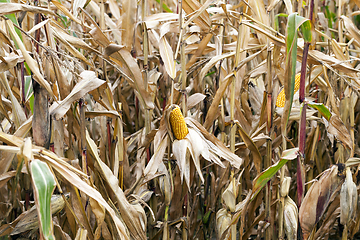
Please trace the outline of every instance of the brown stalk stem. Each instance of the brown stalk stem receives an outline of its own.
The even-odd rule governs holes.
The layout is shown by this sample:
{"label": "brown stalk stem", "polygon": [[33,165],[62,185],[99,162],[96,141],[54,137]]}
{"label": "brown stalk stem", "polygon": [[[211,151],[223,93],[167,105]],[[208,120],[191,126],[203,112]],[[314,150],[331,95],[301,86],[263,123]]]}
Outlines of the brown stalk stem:
{"label": "brown stalk stem", "polygon": [[[187,116],[187,112],[186,97],[186,81],[187,77],[186,66],[185,47],[184,37],[182,36],[185,34],[181,34],[180,37],[179,41],[180,41],[180,48],[181,68],[181,82],[182,98],[182,112],[185,118]],[[182,1],[183,0],[179,1],[180,10],[179,15],[180,13],[179,20],[180,32],[182,32],[184,31],[183,27],[182,8]]]}
{"label": "brown stalk stem", "polygon": [[80,98],[79,102],[80,112],[80,132],[81,142],[82,160],[82,168],[84,173],[88,175],[89,175],[88,166],[87,167],[86,148],[86,135],[85,116],[85,102],[83,98]]}
{"label": "brown stalk stem", "polygon": [[355,122],[354,124],[355,119],[355,115],[354,110],[356,102],[354,101],[354,97],[351,96],[355,94],[351,91],[350,96],[350,132],[352,143],[352,147],[350,155],[350,158],[354,156],[355,142],[355,137],[354,132]]}
{"label": "brown stalk stem", "polygon": [[[119,160],[119,180],[120,188],[123,189],[124,189],[123,183],[124,181],[123,177],[124,177],[123,167],[124,163],[124,148],[123,129],[123,124],[122,119],[117,119],[119,127],[118,130],[118,138],[119,138],[118,142]],[[122,115],[121,113],[122,109],[122,104],[120,103],[118,103],[118,110],[121,117]]]}
{"label": "brown stalk stem", "polygon": [[[268,46],[267,62],[267,66],[268,72],[266,76],[267,82],[267,115],[266,113],[267,119],[267,126],[266,131],[267,135],[271,138],[267,142],[266,149],[267,155],[265,158],[265,160],[263,168],[264,170],[268,168],[271,164],[272,160],[272,143],[271,139],[272,125],[272,73],[272,51],[270,50],[270,46]],[[270,188],[271,186],[271,181],[269,181],[265,189],[265,220],[266,222],[270,222],[270,214],[271,194]],[[265,238],[266,240],[270,240],[271,238],[271,227],[267,227],[265,231]]]}
{"label": "brown stalk stem", "polygon": [[[145,23],[142,24],[144,36],[143,37],[143,45],[144,65],[144,75],[143,73],[144,85],[147,92],[148,90],[148,67],[149,62],[148,61],[149,49],[147,28]],[[145,134],[149,133],[151,129],[151,110],[149,109],[145,109]],[[142,2],[142,20],[143,22],[146,16],[147,6],[146,2],[148,1],[144,0]],[[147,151],[147,155],[148,159],[150,159],[150,155],[149,151]]]}

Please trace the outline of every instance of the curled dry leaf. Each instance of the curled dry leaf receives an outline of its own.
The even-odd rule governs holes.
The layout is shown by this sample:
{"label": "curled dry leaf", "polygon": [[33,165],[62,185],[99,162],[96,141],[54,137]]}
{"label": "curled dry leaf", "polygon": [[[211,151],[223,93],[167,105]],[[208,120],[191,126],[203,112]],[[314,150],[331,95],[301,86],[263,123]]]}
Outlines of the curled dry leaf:
{"label": "curled dry leaf", "polygon": [[18,55],[17,55],[13,52],[6,57],[1,57],[0,68],[0,73],[4,72],[15,66],[18,62],[20,60]]}
{"label": "curled dry leaf", "polygon": [[166,39],[164,35],[163,37],[160,38],[159,45],[160,51],[160,55],[164,63],[166,71],[171,78],[174,79],[175,79],[176,75],[175,63],[174,56],[172,49]]}
{"label": "curled dry leaf", "polygon": [[55,16],[54,12],[46,8],[37,7],[29,5],[17,3],[0,3],[0,16],[2,15],[6,15],[19,12],[25,12],[40,13],[47,14]]}
{"label": "curled dry leaf", "polygon": [[[205,8],[200,11],[198,10],[202,8],[202,6],[198,1],[194,0],[185,0],[183,1],[182,2],[182,7],[186,13],[187,15],[197,13],[195,12],[199,11],[199,17],[198,17],[193,20],[203,31],[208,32],[209,32],[211,24],[211,20],[209,14],[205,9]],[[215,2],[213,0],[208,0],[207,2],[211,1]],[[207,4],[208,3],[203,4],[206,6]]]}
{"label": "curled dry leaf", "polygon": [[110,169],[100,158],[97,151],[97,147],[94,141],[90,137],[88,132],[86,132],[86,137],[87,145],[91,153],[96,161],[95,167],[101,176],[105,181],[113,192],[118,204],[119,209],[121,216],[127,227],[128,227],[132,237],[135,239],[146,239],[145,230],[142,226],[146,226],[146,217],[144,217],[145,213],[143,208],[140,209],[129,203],[124,194],[122,190],[119,186],[118,178],[114,175]]}
{"label": "curled dry leaf", "polygon": [[18,35],[17,34],[11,21],[12,20],[6,20],[6,23],[12,36],[14,40],[18,45],[21,51],[26,62],[33,73],[34,75],[34,79],[42,86],[47,90],[51,97],[55,97],[50,85],[45,79],[42,74],[41,74],[38,66],[34,59],[30,56],[25,47],[25,46]]}
{"label": "curled dry leaf", "polygon": [[341,119],[340,120],[339,116],[333,113],[330,118],[328,128],[327,127],[328,133],[329,133],[333,135],[347,147],[351,150],[353,146],[352,141],[350,134],[348,130]]}
{"label": "curled dry leaf", "polygon": [[100,80],[100,79],[96,77],[95,72],[91,71],[83,71],[80,75],[81,79],[79,79],[79,81],[74,87],[71,92],[64,100],[59,102],[59,104],[55,103],[51,106],[51,115],[52,115],[58,120],[66,114],[66,113],[70,108],[73,103],[82,97],[87,93],[97,88],[106,83],[106,81]]}

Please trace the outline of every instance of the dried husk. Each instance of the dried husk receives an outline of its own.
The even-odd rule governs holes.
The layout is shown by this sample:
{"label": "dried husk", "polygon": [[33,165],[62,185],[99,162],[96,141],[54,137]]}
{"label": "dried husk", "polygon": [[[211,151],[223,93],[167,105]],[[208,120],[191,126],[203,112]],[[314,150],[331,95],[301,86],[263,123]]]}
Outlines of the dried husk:
{"label": "dried husk", "polygon": [[284,209],[284,218],[285,232],[287,236],[287,239],[291,240],[295,240],[297,239],[298,219],[298,209],[295,202],[288,196],[287,196],[285,200]]}
{"label": "dried husk", "polygon": [[344,164],[333,165],[333,166],[325,171],[319,180],[313,184],[307,193],[303,201],[299,210],[299,218],[300,224],[304,238],[307,239],[310,234],[315,226],[319,221],[325,212],[325,211],[335,195],[340,191],[339,186],[343,183],[344,179]]}
{"label": "dried husk", "polygon": [[[231,214],[224,208],[222,208],[217,212],[216,217],[216,227],[218,239],[220,239],[222,235],[228,228],[228,227],[231,223]],[[228,231],[226,238],[224,239],[228,239],[229,233]]]}
{"label": "dried husk", "polygon": [[353,181],[351,171],[349,167],[347,167],[346,170],[346,178],[343,184],[342,185],[340,193],[340,223],[344,225],[348,224],[353,218],[357,208],[357,198],[358,200],[357,189],[356,185]]}

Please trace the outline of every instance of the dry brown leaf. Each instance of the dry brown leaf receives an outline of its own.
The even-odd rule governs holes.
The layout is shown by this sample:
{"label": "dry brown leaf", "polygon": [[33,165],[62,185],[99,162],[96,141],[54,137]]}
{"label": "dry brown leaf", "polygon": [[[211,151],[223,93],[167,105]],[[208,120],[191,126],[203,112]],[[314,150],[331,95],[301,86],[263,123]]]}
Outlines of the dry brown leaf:
{"label": "dry brown leaf", "polygon": [[337,115],[333,113],[329,121],[329,125],[327,129],[328,132],[333,135],[347,147],[350,149],[352,149],[352,140],[349,132],[342,121]]}
{"label": "dry brown leaf", "polygon": [[328,64],[335,69],[336,69],[345,73],[350,74],[359,72],[360,71],[351,67],[350,67],[343,62],[334,57],[323,53],[317,50],[309,50],[309,56],[318,61],[320,62],[316,64],[318,64],[322,65],[322,62],[324,62]]}
{"label": "dry brown leaf", "polygon": [[223,59],[228,58],[235,56],[235,52],[229,52],[231,53],[227,53],[213,57],[210,60],[205,66],[201,69],[199,77],[201,79],[203,79],[210,69],[219,61]]}
{"label": "dry brown leaf", "polygon": [[30,56],[25,47],[19,36],[17,34],[11,21],[12,20],[6,20],[6,23],[12,36],[14,40],[18,45],[21,51],[26,62],[33,73],[36,81],[47,90],[51,97],[52,97],[56,98],[51,88],[49,83],[45,80],[40,71],[34,59]]}
{"label": "dry brown leaf", "polygon": [[159,40],[160,55],[164,63],[166,71],[171,78],[174,79],[175,79],[176,75],[175,62],[174,58],[174,54],[171,47],[164,36]]}
{"label": "dry brown leaf", "polygon": [[253,141],[240,125],[241,124],[237,123],[239,129],[239,133],[242,139],[245,143],[248,149],[252,152],[253,156],[253,161],[258,174],[260,174],[261,170],[261,168],[262,158],[258,148],[257,147]]}
{"label": "dry brown leaf", "polygon": [[356,39],[355,40],[359,43],[357,44],[360,44],[360,35],[359,30],[354,24],[351,20],[351,19],[346,16],[342,15],[341,18],[343,21],[346,29],[350,34],[351,37]]}
{"label": "dry brown leaf", "polygon": [[[201,14],[196,18],[193,20],[203,31],[207,32],[210,30],[211,22],[209,14],[203,8],[202,12],[200,11]],[[194,0],[186,0],[182,1],[182,7],[188,16],[190,14],[195,14],[202,6],[198,1]],[[206,1],[209,2],[210,0]]]}
{"label": "dry brown leaf", "polygon": [[6,57],[0,57],[2,58],[0,64],[0,73],[9,70],[11,68],[15,67],[19,60],[19,56],[12,52]]}
{"label": "dry brown leaf", "polygon": [[0,3],[0,15],[6,15],[19,12],[25,12],[40,13],[52,15],[52,16],[56,16],[52,11],[46,8],[37,7],[29,5],[17,3]]}
{"label": "dry brown leaf", "polygon": [[[53,33],[56,38],[61,42],[62,42],[67,50],[75,57],[81,60],[93,69],[95,69],[95,68],[92,63],[89,62],[87,58],[77,50],[74,46],[77,46],[78,44],[82,44],[79,46],[86,47],[89,49],[91,49],[88,45],[81,40],[63,33],[62,35],[61,32],[54,29]],[[65,36],[66,38],[66,39],[64,38]],[[97,52],[96,49],[95,52]]]}
{"label": "dry brown leaf", "polygon": [[154,139],[154,147],[155,151],[144,171],[144,176],[148,179],[152,178],[158,169],[160,163],[163,159],[168,143],[168,136],[166,135],[167,131],[164,120],[162,120],[160,124],[159,130],[156,133]]}
{"label": "dry brown leaf", "polygon": [[58,120],[66,114],[66,113],[70,108],[71,104],[73,104],[75,100],[76,101],[82,97],[87,93],[97,88],[106,83],[106,81],[100,80],[100,79],[96,77],[95,72],[91,71],[83,71],[80,75],[81,79],[80,80],[74,87],[71,92],[64,100],[59,102],[59,105],[58,103],[54,103],[51,108],[51,115],[52,115]]}
{"label": "dry brown leaf", "polygon": [[[268,15],[265,10],[266,9],[264,3],[264,1],[250,0],[249,3],[250,7],[251,5],[251,9],[250,11],[252,16],[261,23],[267,26],[270,26],[269,18]],[[261,44],[265,44],[267,43],[267,39],[263,34],[259,34],[258,38],[259,38]]]}
{"label": "dry brown leaf", "polygon": [[[72,20],[79,24],[81,24],[81,21],[72,14],[71,14],[69,10],[59,2],[57,1],[52,1],[53,4],[62,12],[68,17]],[[78,1],[74,1],[74,3],[77,2]],[[73,5],[75,6],[74,8],[76,7],[75,4]],[[76,12],[75,10],[74,12]]]}
{"label": "dry brown leaf", "polygon": [[233,74],[232,72],[231,74],[226,77],[220,84],[220,86],[216,92],[215,96],[212,102],[205,119],[204,126],[205,129],[209,129],[213,122],[217,114],[219,105],[222,98],[224,94],[226,89],[231,82]]}
{"label": "dry brown leaf", "polygon": [[76,48],[81,48],[88,51],[94,52],[98,54],[102,54],[100,52],[93,48],[89,45],[79,38],[72,36],[68,34],[56,24],[52,23],[52,28],[56,36],[60,37]]}
{"label": "dry brown leaf", "polygon": [[84,181],[77,175],[73,171],[69,170],[70,165],[66,164],[61,164],[57,161],[47,156],[40,155],[37,157],[40,157],[48,162],[50,166],[54,169],[66,179],[73,185],[80,190],[95,200],[107,210],[111,216],[117,227],[116,229],[121,237],[125,239],[129,239],[128,232],[127,234],[126,228],[119,218],[117,217],[115,212],[104,199],[99,192]]}
{"label": "dry brown leaf", "polygon": [[83,8],[87,2],[87,0],[74,0],[73,3],[72,7],[73,13],[76,18],[77,14],[78,16],[79,8]]}
{"label": "dry brown leaf", "polygon": [[239,169],[243,162],[243,159],[238,156],[230,151],[224,144],[223,142],[222,142],[213,135],[208,132],[200,123],[195,120],[191,118],[186,118],[185,120],[187,124],[188,125],[193,127],[193,129],[197,129],[197,131],[201,133],[200,136],[215,145],[217,147],[211,147],[213,148],[209,149],[219,156],[230,162],[234,167]]}
{"label": "dry brown leaf", "polygon": [[190,96],[189,97],[187,100],[187,108],[190,109],[194,107],[199,103],[205,99],[206,95],[205,95],[201,93],[195,93]]}
{"label": "dry brown leaf", "polygon": [[0,80],[4,88],[7,92],[8,93],[11,100],[11,103],[13,111],[14,117],[13,121],[14,121],[16,126],[18,127],[23,124],[26,120],[26,116],[20,104],[14,95],[11,89],[10,88],[8,80],[5,73],[1,71],[0,76]]}
{"label": "dry brown leaf", "polygon": [[126,225],[128,227],[132,237],[135,239],[146,239],[146,237],[143,227],[142,229],[142,224],[146,225],[146,223],[142,223],[142,219],[139,215],[138,211],[128,202],[123,192],[119,186],[118,178],[114,175],[110,169],[100,158],[97,151],[97,147],[94,141],[89,136],[88,132],[86,132],[86,137],[87,145],[91,153],[94,157],[96,161],[95,167],[97,168],[101,176],[107,183],[113,192],[116,198],[122,218]]}
{"label": "dry brown leaf", "polygon": [[137,2],[135,1],[122,1],[121,23],[122,35],[122,40],[121,44],[125,46],[130,52],[131,48],[131,47],[134,41],[134,35],[136,14]]}

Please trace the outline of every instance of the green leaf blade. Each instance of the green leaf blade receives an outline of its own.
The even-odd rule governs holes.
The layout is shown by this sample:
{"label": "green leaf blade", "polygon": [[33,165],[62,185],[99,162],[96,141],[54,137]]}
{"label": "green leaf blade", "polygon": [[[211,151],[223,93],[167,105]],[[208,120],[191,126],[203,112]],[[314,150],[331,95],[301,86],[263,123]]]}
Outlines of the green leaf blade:
{"label": "green leaf blade", "polygon": [[43,235],[45,239],[55,239],[53,233],[53,227],[51,209],[51,197],[56,185],[54,177],[52,173],[47,164],[39,160],[34,160],[30,162],[31,175],[34,189],[35,199],[37,207],[40,224],[40,228]]}

